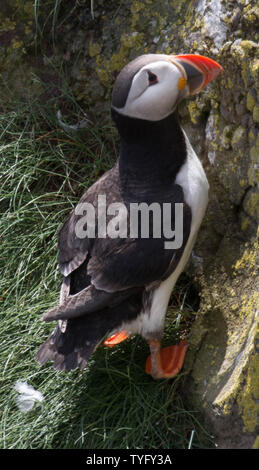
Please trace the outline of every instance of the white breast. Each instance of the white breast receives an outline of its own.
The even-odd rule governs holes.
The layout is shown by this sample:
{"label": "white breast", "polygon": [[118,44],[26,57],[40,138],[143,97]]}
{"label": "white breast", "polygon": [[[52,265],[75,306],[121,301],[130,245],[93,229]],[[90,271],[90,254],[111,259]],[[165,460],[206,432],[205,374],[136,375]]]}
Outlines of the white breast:
{"label": "white breast", "polygon": [[192,218],[191,233],[198,230],[205,213],[208,202],[208,196],[209,186],[207,178],[201,163],[193,149],[185,132],[183,131],[185,136],[187,151],[187,159],[177,176],[175,182],[183,188],[185,201],[191,207],[192,213]]}
{"label": "white breast", "polygon": [[194,245],[199,228],[205,213],[208,202],[208,194],[209,186],[206,175],[203,169],[202,165],[193,149],[185,132],[183,131],[185,136],[187,151],[187,158],[176,178],[175,182],[183,188],[185,201],[191,207],[192,215],[191,232],[182,257],[177,267],[170,277],[163,281],[158,288],[154,291],[152,301],[151,307],[149,312],[144,312],[133,322],[129,325],[124,325],[124,329],[128,330],[131,334],[138,333],[148,339],[163,330],[164,320],[171,293],[178,278],[185,266],[188,260]]}

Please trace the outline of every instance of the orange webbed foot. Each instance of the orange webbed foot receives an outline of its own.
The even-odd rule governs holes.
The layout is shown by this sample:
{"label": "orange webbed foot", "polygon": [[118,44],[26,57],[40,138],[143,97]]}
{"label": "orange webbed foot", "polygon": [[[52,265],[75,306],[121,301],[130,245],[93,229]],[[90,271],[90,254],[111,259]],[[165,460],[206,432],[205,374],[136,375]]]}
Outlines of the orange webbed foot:
{"label": "orange webbed foot", "polygon": [[106,340],[105,340],[103,344],[106,346],[111,347],[116,346],[114,345],[118,344],[123,341],[129,337],[129,334],[125,331],[124,330],[119,333],[116,333],[114,334]]}
{"label": "orange webbed foot", "polygon": [[151,374],[154,379],[167,378],[171,378],[177,375],[181,369],[184,361],[185,355],[189,345],[186,341],[182,341],[177,345],[170,346],[160,349],[160,341],[156,340],[150,340],[149,343],[151,353],[146,362],[146,373]]}

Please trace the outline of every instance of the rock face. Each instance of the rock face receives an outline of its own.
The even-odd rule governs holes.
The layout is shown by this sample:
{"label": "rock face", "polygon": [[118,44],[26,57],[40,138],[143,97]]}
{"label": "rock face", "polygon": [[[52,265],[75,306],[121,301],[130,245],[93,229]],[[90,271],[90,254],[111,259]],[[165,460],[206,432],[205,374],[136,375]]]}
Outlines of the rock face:
{"label": "rock face", "polygon": [[[190,267],[200,289],[200,307],[190,334],[190,347],[185,368],[190,369],[188,395],[190,401],[203,410],[206,419],[213,427],[218,446],[222,448],[241,448],[258,447],[259,387],[258,279],[256,256],[258,252],[256,233],[259,208],[258,182],[259,166],[259,60],[258,31],[259,9],[256,0],[175,0],[126,0],[122,3],[99,0],[95,2],[83,1],[71,10],[70,2],[64,0],[59,15],[61,19],[54,38],[55,48],[43,41],[47,60],[67,64],[75,96],[86,110],[94,109],[95,119],[108,113],[111,87],[118,72],[130,60],[143,53],[199,53],[215,59],[223,66],[225,73],[200,94],[181,106],[180,113],[183,124],[195,149],[202,160],[207,173],[211,189],[209,208],[195,249],[196,261]],[[24,29],[7,16],[16,2],[9,0],[5,15],[1,17],[3,46],[0,52],[1,66],[13,62],[18,53],[25,65],[31,62],[33,34],[33,2],[28,2],[24,15]],[[38,19],[38,32],[46,13],[41,10]]]}

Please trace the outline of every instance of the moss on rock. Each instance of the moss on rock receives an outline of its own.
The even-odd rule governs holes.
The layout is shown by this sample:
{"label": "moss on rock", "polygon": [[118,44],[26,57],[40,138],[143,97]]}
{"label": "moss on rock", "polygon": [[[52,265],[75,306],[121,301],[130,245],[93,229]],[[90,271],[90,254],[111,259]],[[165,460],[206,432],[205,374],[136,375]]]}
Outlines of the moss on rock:
{"label": "moss on rock", "polygon": [[[250,1],[200,0],[194,3],[190,1],[125,0],[121,6],[116,2],[94,1],[94,19],[90,7],[90,2],[80,2],[71,10],[71,2],[63,0],[61,9],[55,14],[49,3],[15,0],[6,0],[0,15],[0,74],[8,79],[9,85],[24,91],[33,82],[28,79],[30,73],[48,73],[51,63],[57,68],[65,65],[75,97],[94,119],[108,119],[111,87],[118,72],[130,60],[143,53],[199,53],[217,59],[226,72],[190,101],[182,104],[180,112],[190,138],[204,164],[211,187],[210,201],[206,218],[200,232],[195,250],[203,259],[202,271],[193,265],[193,271],[201,290],[201,304],[190,334],[191,347],[187,357],[186,367],[191,369],[189,399],[203,410],[207,420],[213,424],[219,445],[233,447],[258,446],[256,439],[256,414],[258,410],[258,385],[255,370],[258,365],[258,319],[256,315],[258,299],[255,293],[257,285],[255,231],[258,214],[258,197],[256,189],[259,178],[259,138],[258,129],[259,115],[258,100],[259,96],[258,7],[255,0]],[[37,49],[40,67],[34,57]]]}

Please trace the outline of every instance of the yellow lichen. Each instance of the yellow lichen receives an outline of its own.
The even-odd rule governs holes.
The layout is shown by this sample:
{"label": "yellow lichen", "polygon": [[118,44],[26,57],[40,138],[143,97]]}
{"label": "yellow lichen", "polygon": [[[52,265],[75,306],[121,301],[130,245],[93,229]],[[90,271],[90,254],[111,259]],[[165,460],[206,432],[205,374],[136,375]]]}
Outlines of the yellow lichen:
{"label": "yellow lichen", "polygon": [[250,68],[251,74],[254,79],[254,80],[258,79],[259,73],[259,59],[255,59],[252,63],[251,67]]}
{"label": "yellow lichen", "polygon": [[131,24],[132,30],[134,30],[138,21],[139,21],[140,13],[144,8],[145,11],[145,3],[137,0],[132,1],[131,10],[132,17]]}
{"label": "yellow lichen", "polygon": [[250,297],[241,303],[240,310],[240,315],[243,317],[251,314],[251,312],[255,311],[257,305],[258,306],[259,304],[259,292],[253,292]]}
{"label": "yellow lichen", "polygon": [[245,217],[242,221],[241,226],[241,230],[245,232],[249,226],[250,225],[250,221],[248,217]]}
{"label": "yellow lichen", "polygon": [[259,104],[258,104],[254,106],[253,111],[253,120],[258,123],[259,123]]}
{"label": "yellow lichen", "polygon": [[256,262],[258,246],[258,241],[256,240],[254,244],[254,246],[252,250],[251,247],[245,249],[245,250],[242,256],[239,260],[237,260],[234,266],[235,271],[246,268],[246,267],[250,268],[254,268],[256,266]]}
{"label": "yellow lichen", "polygon": [[259,355],[255,353],[250,356],[249,366],[245,375],[245,384],[242,388],[242,393],[239,393],[237,401],[244,424],[244,431],[254,432],[259,424],[259,376],[258,372],[259,368]]}
{"label": "yellow lichen", "polygon": [[242,41],[241,41],[240,45],[246,52],[250,52],[253,51],[253,50],[258,48],[258,44],[252,41],[248,40],[244,40]]}
{"label": "yellow lichen", "polygon": [[94,42],[90,41],[89,46],[89,56],[92,58],[100,54],[101,50],[101,45],[97,43],[92,43]]}
{"label": "yellow lichen", "polygon": [[250,130],[248,136],[250,144],[251,143],[255,140],[256,136],[255,131],[251,129]]}
{"label": "yellow lichen", "polygon": [[16,25],[15,21],[13,21],[9,18],[8,17],[6,18],[1,23],[0,28],[0,32],[11,31],[15,29]]}
{"label": "yellow lichen", "polygon": [[259,436],[257,436],[253,444],[252,448],[255,449],[259,449]]}
{"label": "yellow lichen", "polygon": [[259,10],[258,6],[256,6],[252,8],[251,7],[249,4],[248,6],[244,8],[244,13],[243,11],[244,18],[247,24],[248,23],[253,23],[257,21],[259,17]]}
{"label": "yellow lichen", "polygon": [[23,42],[16,39],[14,39],[11,44],[11,47],[14,49],[18,49],[22,47],[23,46]]}
{"label": "yellow lichen", "polygon": [[118,73],[127,62],[129,57],[129,55],[132,50],[139,51],[143,46],[143,34],[135,32],[134,33],[128,34],[124,33],[121,38],[121,45],[119,51],[111,56],[110,60],[104,59],[97,56],[96,60],[97,68],[97,73],[102,84],[108,84],[112,76],[113,71]]}
{"label": "yellow lichen", "polygon": [[98,60],[97,63],[97,67],[96,71],[100,81],[103,84],[108,84],[110,80],[109,68],[107,68],[106,70],[104,60],[102,63],[102,67],[98,67]]}
{"label": "yellow lichen", "polygon": [[254,97],[250,91],[249,89],[247,96],[246,105],[246,106],[248,110],[252,112],[254,107],[256,103],[256,101]]}
{"label": "yellow lichen", "polygon": [[191,120],[194,123],[192,124],[197,124],[199,118],[201,113],[200,110],[197,105],[196,101],[190,101],[188,104],[188,108]]}
{"label": "yellow lichen", "polygon": [[244,202],[244,210],[252,217],[257,218],[259,215],[259,193],[257,192],[251,192]]}
{"label": "yellow lichen", "polygon": [[233,82],[230,77],[227,77],[226,84],[227,88],[232,89],[234,85]]}

